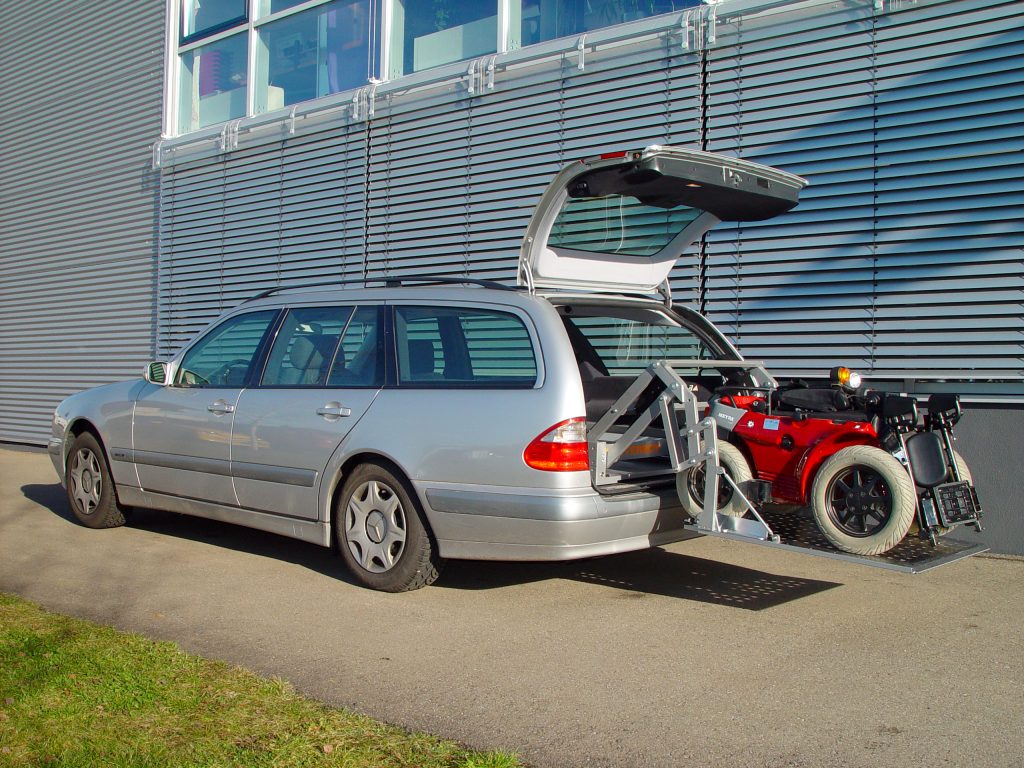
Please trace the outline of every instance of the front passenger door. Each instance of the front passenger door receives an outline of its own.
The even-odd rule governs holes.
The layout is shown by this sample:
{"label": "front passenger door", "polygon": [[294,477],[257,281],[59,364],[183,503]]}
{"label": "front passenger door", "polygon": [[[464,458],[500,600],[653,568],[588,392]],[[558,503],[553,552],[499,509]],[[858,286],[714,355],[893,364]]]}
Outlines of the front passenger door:
{"label": "front passenger door", "polygon": [[279,311],[275,309],[236,314],[226,319],[195,341],[185,352],[169,386],[145,384],[136,401],[133,423],[133,455],[142,488],[147,491],[235,506],[237,502],[230,474],[230,454],[233,417],[239,394],[246,385]]}

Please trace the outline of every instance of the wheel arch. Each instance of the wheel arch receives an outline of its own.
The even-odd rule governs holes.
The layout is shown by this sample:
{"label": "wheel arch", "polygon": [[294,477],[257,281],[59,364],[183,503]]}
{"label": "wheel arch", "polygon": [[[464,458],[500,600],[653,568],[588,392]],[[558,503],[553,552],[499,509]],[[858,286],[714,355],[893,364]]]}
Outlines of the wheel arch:
{"label": "wheel arch", "polygon": [[104,457],[110,467],[110,459],[106,442],[100,431],[88,417],[78,417],[69,423],[66,429],[66,435],[63,450],[63,461],[66,465],[67,460],[73,441],[82,434],[86,432],[92,434],[99,444],[104,453]]}
{"label": "wheel arch", "polygon": [[408,473],[391,457],[386,454],[374,451],[364,450],[345,457],[340,466],[332,472],[327,494],[326,521],[331,530],[330,545],[333,550],[337,547],[336,525],[337,517],[334,512],[344,486],[345,480],[352,471],[361,464],[372,463],[383,466],[406,483],[420,505],[428,534],[436,540],[430,515],[430,510],[425,499]]}

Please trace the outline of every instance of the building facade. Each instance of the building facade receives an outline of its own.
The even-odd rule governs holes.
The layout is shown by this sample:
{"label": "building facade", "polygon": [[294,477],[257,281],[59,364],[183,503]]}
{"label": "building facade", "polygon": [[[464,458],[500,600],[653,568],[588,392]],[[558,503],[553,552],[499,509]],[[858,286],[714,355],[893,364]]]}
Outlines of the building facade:
{"label": "building facade", "polygon": [[950,389],[963,394],[968,410],[959,433],[987,509],[985,540],[1001,552],[1024,552],[1024,527],[1009,478],[1024,461],[1024,198],[1019,179],[1024,169],[1024,3],[956,0],[724,0],[718,3],[548,0],[190,0],[128,5],[99,25],[86,4],[51,6],[0,0],[0,107],[0,362],[0,441],[43,443],[55,402],[73,390],[138,374],[146,360],[171,354],[219,312],[272,285],[359,280],[390,274],[453,274],[512,281],[525,224],[547,180],[567,161],[607,151],[661,143],[698,147],[775,165],[811,179],[797,210],[774,221],[715,229],[672,277],[673,295],[707,313],[751,359],[763,359],[778,375],[821,376],[835,363],[855,367],[874,385],[919,394]]}

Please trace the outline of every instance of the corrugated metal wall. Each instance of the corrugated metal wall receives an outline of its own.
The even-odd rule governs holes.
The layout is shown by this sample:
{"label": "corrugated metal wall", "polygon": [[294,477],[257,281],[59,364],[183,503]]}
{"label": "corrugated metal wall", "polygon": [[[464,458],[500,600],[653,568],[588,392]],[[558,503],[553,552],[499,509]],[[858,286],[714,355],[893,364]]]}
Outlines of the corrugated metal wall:
{"label": "corrugated metal wall", "polygon": [[0,355],[0,440],[41,443],[47,437],[53,408],[67,393],[139,373],[153,349],[157,179],[150,169],[151,146],[161,127],[164,17],[162,4],[120,3],[115,11],[101,13],[90,3],[23,3],[4,0],[0,5]]}
{"label": "corrugated metal wall", "polygon": [[[738,2],[718,5],[714,34],[683,34],[679,25],[645,37],[560,55],[507,67],[484,59],[460,79],[407,91],[385,83],[376,99],[366,97],[282,141],[284,130],[241,135],[239,148],[188,161],[189,147],[178,146],[165,171],[161,227],[161,351],[170,352],[219,310],[277,280],[429,272],[513,280],[519,242],[533,205],[553,173],[567,160],[615,149],[669,142],[761,159],[812,179],[796,212],[775,221],[713,231],[702,256],[679,266],[672,278],[677,297],[701,305],[754,359],[764,359],[782,374],[817,374],[840,362],[895,379],[958,380],[961,392],[1024,396],[1024,316],[1021,303],[1024,195],[1016,181],[1024,171],[1024,40],[1024,4],[994,0],[981,7],[968,0],[850,0],[782,4],[757,12],[737,12]],[[316,222],[314,262],[293,249],[308,215]],[[306,193],[277,202],[284,176]]]}

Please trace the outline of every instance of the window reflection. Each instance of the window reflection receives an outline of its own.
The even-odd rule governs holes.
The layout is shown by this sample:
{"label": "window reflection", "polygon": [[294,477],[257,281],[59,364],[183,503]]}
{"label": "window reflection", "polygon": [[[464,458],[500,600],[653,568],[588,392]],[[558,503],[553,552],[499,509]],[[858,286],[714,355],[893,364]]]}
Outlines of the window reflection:
{"label": "window reflection", "polygon": [[[513,0],[513,30],[518,26],[522,37],[514,47],[528,45],[661,14],[698,6],[701,0]],[[519,25],[514,24],[517,10],[521,20]]]}
{"label": "window reflection", "polygon": [[397,76],[457,61],[465,60],[497,51],[497,1],[482,2],[471,0],[393,0],[394,22],[391,75]]}
{"label": "window reflection", "polygon": [[247,36],[244,32],[191,50],[181,55],[181,76],[180,131],[185,132],[245,116],[246,112],[246,102]]}
{"label": "window reflection", "polygon": [[246,20],[246,0],[186,0],[182,4],[182,37],[186,38],[215,31]]}
{"label": "window reflection", "polygon": [[260,26],[260,44],[257,61],[259,89],[257,95],[256,112],[265,112],[310,99],[361,86],[367,82],[370,50],[370,0],[336,1]]}

